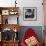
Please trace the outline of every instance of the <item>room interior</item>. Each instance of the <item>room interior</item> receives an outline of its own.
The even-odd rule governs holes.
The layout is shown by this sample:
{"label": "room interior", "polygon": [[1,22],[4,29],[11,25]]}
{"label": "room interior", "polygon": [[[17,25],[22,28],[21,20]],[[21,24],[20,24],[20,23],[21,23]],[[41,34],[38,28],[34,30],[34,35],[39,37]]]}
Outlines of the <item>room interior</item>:
{"label": "room interior", "polygon": [[[34,0],[36,1],[32,0],[19,0],[21,1],[17,0],[8,0],[10,1],[6,0],[0,0],[0,46],[24,46],[20,44],[23,42],[22,41],[23,38],[27,29],[29,28],[33,29],[33,30],[37,35],[37,37],[39,41],[41,44],[41,46],[46,46],[46,0]],[[30,45],[29,44],[29,46],[30,46]],[[37,46],[37,45],[36,44],[36,46]],[[40,46],[40,45],[39,44],[39,46]]]}

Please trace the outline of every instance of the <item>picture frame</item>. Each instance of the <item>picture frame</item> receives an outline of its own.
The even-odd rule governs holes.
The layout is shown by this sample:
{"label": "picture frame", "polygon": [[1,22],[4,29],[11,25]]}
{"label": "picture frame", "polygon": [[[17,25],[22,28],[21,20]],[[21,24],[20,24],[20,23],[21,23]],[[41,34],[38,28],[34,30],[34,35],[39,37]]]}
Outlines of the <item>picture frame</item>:
{"label": "picture frame", "polygon": [[35,21],[37,20],[37,8],[35,7],[23,7],[23,18],[24,20]]}
{"label": "picture frame", "polygon": [[2,15],[9,15],[9,10],[2,10]]}
{"label": "picture frame", "polygon": [[11,15],[16,15],[17,13],[17,11],[15,10],[10,10],[9,13]]}

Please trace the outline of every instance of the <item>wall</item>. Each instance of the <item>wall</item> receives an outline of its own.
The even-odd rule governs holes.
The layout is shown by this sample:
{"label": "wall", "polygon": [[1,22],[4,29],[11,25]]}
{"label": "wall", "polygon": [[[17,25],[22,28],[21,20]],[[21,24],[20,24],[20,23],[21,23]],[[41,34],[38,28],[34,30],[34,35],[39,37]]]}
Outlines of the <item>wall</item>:
{"label": "wall", "polygon": [[[18,2],[17,6],[21,7],[20,8],[19,12],[20,10],[19,14],[20,12],[19,22],[20,26],[43,26],[44,22],[43,23],[44,18],[43,13],[43,9],[42,2],[44,1],[40,0],[34,0],[36,1],[32,0],[19,0],[21,1],[17,0],[17,4]],[[23,7],[36,7],[37,9],[37,21],[24,21],[23,18]],[[10,1],[6,0],[0,0],[0,6],[2,7],[6,6],[5,7],[15,6],[15,5],[14,1],[16,0],[8,0]]]}
{"label": "wall", "polygon": [[22,3],[24,4],[20,4],[24,7],[36,7],[37,9],[37,21],[24,21],[23,18],[23,9],[21,7],[21,12],[22,12],[20,16],[20,21],[21,19],[20,24],[23,26],[43,26],[43,9],[42,11],[43,7],[42,4],[42,0],[37,1],[39,0],[32,1],[34,0],[27,1],[25,0],[25,2],[23,1]]}
{"label": "wall", "polygon": [[[35,0],[26,1],[26,0],[22,2],[21,5],[22,6],[21,9],[21,14],[19,19],[21,20],[20,23],[21,26],[43,26],[43,11],[42,0],[37,0],[33,1]],[[37,21],[24,21],[23,18],[23,7],[36,7],[37,9]]]}

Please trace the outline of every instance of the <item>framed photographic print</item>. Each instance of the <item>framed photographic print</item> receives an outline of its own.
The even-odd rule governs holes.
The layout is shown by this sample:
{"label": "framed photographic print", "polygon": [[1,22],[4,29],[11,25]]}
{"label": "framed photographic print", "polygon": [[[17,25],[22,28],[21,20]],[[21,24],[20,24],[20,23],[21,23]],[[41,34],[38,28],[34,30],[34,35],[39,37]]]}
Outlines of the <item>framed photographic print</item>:
{"label": "framed photographic print", "polygon": [[23,10],[24,20],[32,20],[33,21],[37,20],[37,8],[35,7],[24,7]]}
{"label": "framed photographic print", "polygon": [[9,10],[2,10],[2,15],[9,15]]}
{"label": "framed photographic print", "polygon": [[9,14],[12,15],[16,15],[17,13],[17,11],[13,9],[14,10],[10,10]]}

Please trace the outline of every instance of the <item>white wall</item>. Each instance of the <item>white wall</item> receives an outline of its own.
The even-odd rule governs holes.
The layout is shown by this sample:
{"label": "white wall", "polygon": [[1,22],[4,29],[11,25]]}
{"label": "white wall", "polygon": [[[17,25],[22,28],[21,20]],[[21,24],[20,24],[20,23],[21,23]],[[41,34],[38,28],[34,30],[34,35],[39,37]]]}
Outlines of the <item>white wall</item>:
{"label": "white wall", "polygon": [[[23,6],[22,8],[21,6],[21,10],[20,21],[21,19],[20,24],[20,25],[25,26],[25,25],[28,26],[43,26],[43,11],[42,0],[34,0],[36,1],[32,0],[26,0],[22,2],[21,5],[22,6]],[[37,8],[37,21],[24,21],[23,19],[23,7],[35,7]]]}
{"label": "white wall", "polygon": [[[40,0],[17,0],[17,4],[18,2],[17,6],[21,8],[20,9],[19,12],[20,10],[19,14],[20,12],[19,22],[20,26],[43,26],[44,22],[43,24],[43,17],[44,19],[43,13],[43,9],[42,2],[44,1]],[[37,21],[24,21],[23,18],[23,7],[36,7],[37,9]],[[2,7],[6,6],[5,7],[9,6],[7,7],[11,6],[15,6],[15,5],[14,1],[16,0],[8,0],[10,1],[6,0],[0,0],[0,6]]]}

